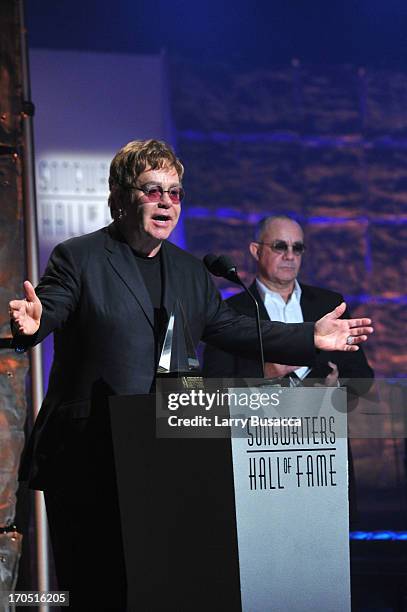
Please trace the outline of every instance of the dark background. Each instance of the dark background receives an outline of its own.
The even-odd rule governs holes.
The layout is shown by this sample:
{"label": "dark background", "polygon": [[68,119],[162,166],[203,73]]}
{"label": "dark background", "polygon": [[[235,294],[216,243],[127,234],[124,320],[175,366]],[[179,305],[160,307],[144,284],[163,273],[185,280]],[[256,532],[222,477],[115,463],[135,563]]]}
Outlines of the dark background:
{"label": "dark background", "polygon": [[133,53],[156,53],[164,48],[172,55],[184,56],[200,61],[221,60],[254,65],[270,66],[288,63],[294,56],[307,63],[327,64],[350,63],[358,65],[387,65],[405,67],[406,56],[407,4],[402,0],[359,0],[327,1],[279,0],[267,1],[240,0],[220,2],[213,0],[198,3],[187,0],[152,0],[144,2],[129,0],[112,3],[105,0],[61,0],[57,2],[50,0],[26,0],[26,18],[30,36],[30,44],[35,47]]}

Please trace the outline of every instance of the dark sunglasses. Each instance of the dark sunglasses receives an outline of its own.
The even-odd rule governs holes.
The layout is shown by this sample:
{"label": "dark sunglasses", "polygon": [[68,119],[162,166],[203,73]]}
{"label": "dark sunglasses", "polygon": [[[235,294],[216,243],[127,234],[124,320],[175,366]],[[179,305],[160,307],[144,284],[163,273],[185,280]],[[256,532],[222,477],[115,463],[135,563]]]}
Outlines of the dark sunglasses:
{"label": "dark sunglasses", "polygon": [[168,193],[169,198],[172,202],[177,204],[181,202],[185,195],[183,188],[174,186],[167,190],[164,190],[161,185],[146,185],[134,188],[143,192],[150,202],[156,203],[163,199],[164,193]]}
{"label": "dark sunglasses", "polygon": [[303,254],[305,250],[305,245],[301,242],[296,242],[291,245],[289,245],[286,241],[282,240],[276,240],[271,243],[259,242],[257,243],[269,247],[275,252],[281,254],[286,254],[291,247],[294,255],[299,256]]}

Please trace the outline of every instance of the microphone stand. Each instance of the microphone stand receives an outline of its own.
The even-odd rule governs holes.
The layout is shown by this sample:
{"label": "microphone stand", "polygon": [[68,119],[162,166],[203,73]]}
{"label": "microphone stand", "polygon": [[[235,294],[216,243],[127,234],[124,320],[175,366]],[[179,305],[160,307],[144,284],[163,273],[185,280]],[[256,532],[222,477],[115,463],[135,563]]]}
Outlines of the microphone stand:
{"label": "microphone stand", "polygon": [[204,262],[209,271],[214,275],[225,278],[241,286],[249,296],[253,302],[255,307],[256,321],[258,339],[260,355],[260,360],[262,376],[264,378],[265,373],[264,366],[264,353],[261,329],[260,315],[258,302],[250,290],[246,286],[240,278],[237,272],[236,266],[233,263],[227,256],[222,256],[218,257],[212,254],[208,254],[204,259]]}
{"label": "microphone stand", "polygon": [[260,358],[262,377],[264,378],[265,374],[265,370],[264,353],[262,337],[260,315],[258,302],[252,293],[246,285],[241,280],[235,271],[237,281],[234,281],[242,287],[251,299],[255,307],[256,321],[258,340],[259,346]]}

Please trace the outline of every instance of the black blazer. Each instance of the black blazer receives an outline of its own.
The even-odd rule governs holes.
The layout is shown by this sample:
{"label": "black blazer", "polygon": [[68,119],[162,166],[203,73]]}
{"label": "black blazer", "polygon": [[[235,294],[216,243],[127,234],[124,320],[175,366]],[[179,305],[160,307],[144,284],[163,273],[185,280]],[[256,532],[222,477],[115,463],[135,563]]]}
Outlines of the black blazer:
{"label": "black blazer", "polygon": [[[310,379],[323,379],[331,370],[327,363],[331,361],[337,364],[341,380],[345,383],[350,379],[366,379],[366,384],[359,385],[359,394],[367,391],[371,384],[374,374],[367,361],[363,351],[360,347],[358,352],[319,352],[313,364],[305,362],[300,365],[314,365],[308,377]],[[253,359],[238,353],[225,352],[211,346],[206,346],[204,353],[203,371],[205,376],[211,378],[257,378],[261,376],[261,367],[259,358]],[[344,301],[340,294],[326,289],[300,284],[302,290],[300,303],[304,320],[315,322]],[[253,302],[246,293],[242,292],[229,298],[227,302],[237,313],[255,317]],[[265,320],[270,320],[266,309],[258,291],[255,280],[250,288],[259,305],[260,319]],[[342,318],[350,318],[350,314],[347,309]]]}
{"label": "black blazer", "polygon": [[[40,342],[50,333],[54,331],[54,359],[47,393],[22,460],[20,478],[28,480],[33,488],[48,488],[75,476],[74,460],[81,456],[80,465],[86,463],[82,456],[90,457],[107,426],[107,419],[102,423],[101,413],[107,414],[107,396],[117,394],[145,394],[150,392],[155,379],[156,365],[153,307],[131,249],[112,225],[91,234],[70,239],[55,248],[36,291],[44,307],[40,329],[33,337],[16,337],[15,344],[30,346]],[[167,314],[171,312],[178,298],[182,303],[195,346],[201,339],[224,350],[255,356],[257,349],[257,335],[254,319],[238,315],[223,302],[202,262],[171,243],[162,244],[163,306]],[[264,322],[263,327],[265,351],[269,361],[298,365],[314,361],[314,324],[285,324]],[[100,446],[101,458],[105,450]]]}

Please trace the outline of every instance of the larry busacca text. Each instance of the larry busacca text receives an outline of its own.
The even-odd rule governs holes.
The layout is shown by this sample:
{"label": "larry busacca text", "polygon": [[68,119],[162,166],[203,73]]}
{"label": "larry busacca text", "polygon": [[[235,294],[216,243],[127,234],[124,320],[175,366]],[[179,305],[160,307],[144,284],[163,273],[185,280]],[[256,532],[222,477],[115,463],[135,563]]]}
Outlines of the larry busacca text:
{"label": "larry busacca text", "polygon": [[[269,393],[263,392],[251,392],[246,393],[221,391],[208,392],[201,389],[197,390],[193,389],[186,392],[168,393],[167,406],[170,411],[183,410],[190,408],[198,408],[209,411],[228,406],[242,407],[257,410],[272,406],[277,407],[280,403],[280,392]],[[292,427],[300,425],[299,419],[294,417],[275,417],[263,418],[254,415],[242,418],[223,418],[217,415],[213,418],[196,414],[193,418],[181,418],[173,416],[168,417],[168,426],[173,427],[185,426],[190,427],[217,427],[232,426],[245,428],[247,426],[284,426]]]}

